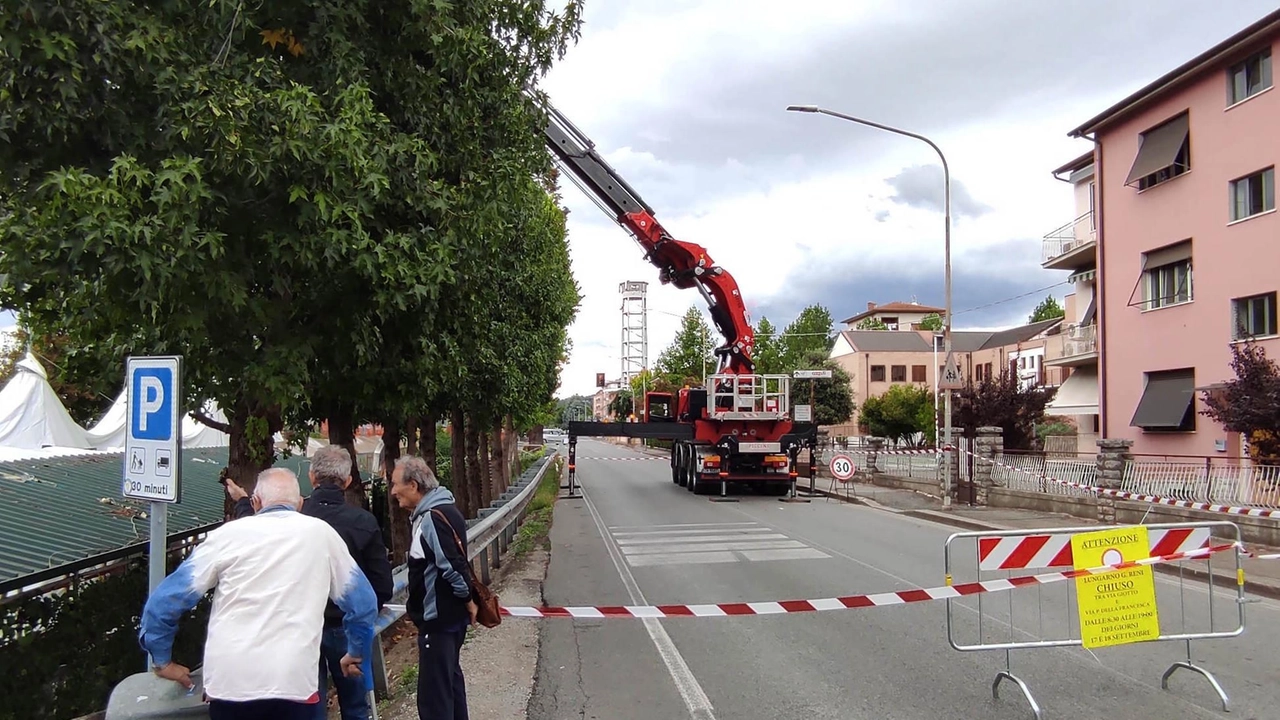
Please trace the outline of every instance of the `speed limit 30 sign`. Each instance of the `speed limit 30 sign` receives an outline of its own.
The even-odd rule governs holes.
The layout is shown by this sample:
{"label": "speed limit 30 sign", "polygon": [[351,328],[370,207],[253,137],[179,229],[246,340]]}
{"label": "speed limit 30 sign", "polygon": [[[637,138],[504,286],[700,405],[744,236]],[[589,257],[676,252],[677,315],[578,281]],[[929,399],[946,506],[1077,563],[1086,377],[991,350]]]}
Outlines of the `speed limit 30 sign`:
{"label": "speed limit 30 sign", "polygon": [[854,462],[849,456],[841,454],[833,457],[829,467],[832,474],[836,479],[844,481],[850,480],[855,474],[855,467]]}

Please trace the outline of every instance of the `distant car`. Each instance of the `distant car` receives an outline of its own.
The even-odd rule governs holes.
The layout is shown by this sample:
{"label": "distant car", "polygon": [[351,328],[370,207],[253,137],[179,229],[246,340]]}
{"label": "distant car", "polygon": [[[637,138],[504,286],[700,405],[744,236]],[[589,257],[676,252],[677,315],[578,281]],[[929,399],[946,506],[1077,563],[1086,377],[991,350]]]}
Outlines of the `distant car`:
{"label": "distant car", "polygon": [[546,444],[562,444],[567,443],[568,437],[567,432],[560,428],[547,428],[543,430],[543,439]]}

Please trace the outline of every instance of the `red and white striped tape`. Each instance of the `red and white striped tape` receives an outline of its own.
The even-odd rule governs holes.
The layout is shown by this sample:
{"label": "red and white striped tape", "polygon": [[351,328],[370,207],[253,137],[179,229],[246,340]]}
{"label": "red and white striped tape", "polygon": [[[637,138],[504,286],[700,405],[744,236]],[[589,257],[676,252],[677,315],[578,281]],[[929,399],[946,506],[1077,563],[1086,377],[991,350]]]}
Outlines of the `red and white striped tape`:
{"label": "red and white striped tape", "polygon": [[1024,586],[1049,584],[1079,577],[1146,565],[1204,557],[1214,553],[1237,549],[1239,545],[1232,543],[1092,568],[910,590],[883,593],[808,600],[794,600],[771,602],[640,606],[531,607],[503,607],[500,612],[505,616],[527,618],[645,618],[722,617],[830,611],[866,607],[896,605],[953,598],[992,592],[1005,591]]}
{"label": "red and white striped tape", "polygon": [[[979,570],[1003,570],[1069,567],[1074,566],[1071,542],[1072,535],[1068,533],[1040,534],[1017,536],[978,537]],[[1148,533],[1151,556],[1163,556],[1204,548],[1210,545],[1210,532],[1207,527],[1166,529],[1152,528]]]}
{"label": "red and white striped tape", "polygon": [[1105,488],[1069,481],[1064,481],[1042,473],[1036,473],[976,454],[966,450],[961,451],[981,461],[987,462],[1007,469],[1061,485],[1120,499],[1179,507],[1235,515],[1254,517],[1280,517],[1280,510],[1225,505],[1178,500],[1129,492],[1116,489]]}
{"label": "red and white striped tape", "polygon": [[840,453],[863,454],[890,455],[935,455],[953,449],[951,446],[944,446],[940,448],[912,449],[901,450],[897,449],[884,449],[876,450],[860,447],[847,450],[841,450]]}

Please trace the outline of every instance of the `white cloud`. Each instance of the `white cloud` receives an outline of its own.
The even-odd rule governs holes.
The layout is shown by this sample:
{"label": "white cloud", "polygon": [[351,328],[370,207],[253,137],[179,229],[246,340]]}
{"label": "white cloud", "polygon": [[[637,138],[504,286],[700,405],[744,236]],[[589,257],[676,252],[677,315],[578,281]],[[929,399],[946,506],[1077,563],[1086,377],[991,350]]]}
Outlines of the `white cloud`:
{"label": "white cloud", "polygon": [[[1181,0],[1135,0],[1135,5],[1083,0],[1088,9],[976,0],[977,9],[936,2],[910,3],[797,0],[784,7],[762,0],[618,0],[587,5],[582,39],[543,83],[552,99],[641,194],[674,237],[699,244],[737,279],[753,318],[766,306],[777,325],[792,319],[774,315],[814,301],[826,304],[838,321],[869,301],[886,302],[919,294],[921,302],[941,303],[943,256],[941,213],[896,202],[888,180],[913,167],[938,163],[936,154],[920,142],[822,116],[785,112],[786,103],[829,102],[836,109],[930,135],[946,152],[953,180],[990,212],[953,219],[954,308],[986,307],[957,317],[957,327],[999,327],[1021,322],[1046,292],[999,302],[1066,279],[1038,268],[1042,235],[1070,219],[1074,209],[1071,188],[1048,171],[1088,149],[1088,143],[1066,137],[1067,130],[1183,59],[1165,56],[1155,62],[1142,46],[1167,33],[1191,56],[1269,10],[1261,0],[1243,0],[1228,12]],[[704,307],[698,293],[663,287],[631,238],[566,182],[573,269],[586,298],[571,332],[576,347],[562,377],[561,395],[593,392],[595,372],[620,373],[619,282],[649,280],[650,362],[671,340],[687,307]],[[1008,38],[1007,55],[1039,48],[1012,66],[996,50]],[[1159,2],[1158,28],[1143,19]]]}

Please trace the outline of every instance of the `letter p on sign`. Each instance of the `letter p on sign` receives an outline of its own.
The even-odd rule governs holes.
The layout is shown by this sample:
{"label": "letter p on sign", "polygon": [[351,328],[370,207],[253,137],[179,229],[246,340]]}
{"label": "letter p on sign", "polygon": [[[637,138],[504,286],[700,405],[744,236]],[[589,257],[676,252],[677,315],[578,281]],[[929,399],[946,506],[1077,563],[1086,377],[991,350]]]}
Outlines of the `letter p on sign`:
{"label": "letter p on sign", "polygon": [[130,397],[132,433],[135,438],[149,440],[168,441],[173,434],[172,413],[174,380],[172,371],[168,368],[144,367],[135,369],[132,381],[132,392]]}

